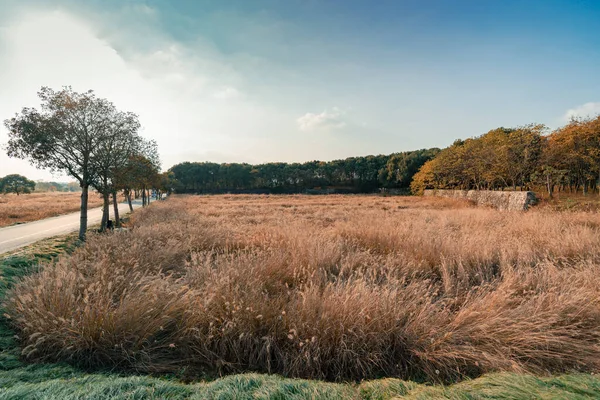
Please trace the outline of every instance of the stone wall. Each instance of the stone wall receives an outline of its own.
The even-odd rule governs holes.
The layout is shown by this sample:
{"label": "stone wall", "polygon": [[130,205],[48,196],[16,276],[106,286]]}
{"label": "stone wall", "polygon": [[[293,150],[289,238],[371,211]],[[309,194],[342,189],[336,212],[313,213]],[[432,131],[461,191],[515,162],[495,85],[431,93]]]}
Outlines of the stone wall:
{"label": "stone wall", "polygon": [[523,211],[527,209],[537,201],[534,192],[500,191],[474,190],[424,190],[424,196],[435,196],[469,200],[478,205],[489,206],[502,210],[517,211]]}

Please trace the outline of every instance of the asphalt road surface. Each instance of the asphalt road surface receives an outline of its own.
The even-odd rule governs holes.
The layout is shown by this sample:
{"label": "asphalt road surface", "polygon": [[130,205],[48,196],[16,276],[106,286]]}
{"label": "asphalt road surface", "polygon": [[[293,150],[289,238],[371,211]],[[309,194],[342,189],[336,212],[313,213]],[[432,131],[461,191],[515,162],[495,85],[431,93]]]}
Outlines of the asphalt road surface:
{"label": "asphalt road surface", "polygon": [[[40,240],[68,233],[79,230],[80,213],[76,212],[42,220],[0,228],[0,254],[17,249]],[[100,222],[102,217],[102,208],[93,208],[88,210],[88,227]],[[119,204],[119,212],[122,216],[130,210],[126,202]],[[142,206],[141,200],[134,200],[133,205],[134,209]],[[111,203],[110,210],[110,218],[113,219],[113,207]]]}

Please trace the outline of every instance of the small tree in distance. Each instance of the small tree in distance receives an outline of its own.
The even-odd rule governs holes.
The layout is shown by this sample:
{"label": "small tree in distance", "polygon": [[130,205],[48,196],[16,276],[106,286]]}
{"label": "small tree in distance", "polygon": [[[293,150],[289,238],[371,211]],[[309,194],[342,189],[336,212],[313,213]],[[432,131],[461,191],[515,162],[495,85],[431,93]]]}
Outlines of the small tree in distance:
{"label": "small tree in distance", "polygon": [[[131,212],[133,211],[132,198],[132,193],[138,194],[141,191],[144,207],[146,204],[146,188],[154,186],[154,183],[159,182],[157,178],[160,168],[160,163],[156,141],[140,138],[136,143],[134,152],[130,154],[124,166],[115,170],[113,178],[114,191],[123,190]],[[113,193],[113,203],[115,207],[115,215],[118,215],[118,209],[115,202],[115,193]]]}
{"label": "small tree in distance", "polygon": [[13,174],[0,178],[0,191],[3,193],[14,193],[18,195],[25,193],[30,193],[34,190],[36,185],[34,181],[30,180],[24,176],[17,174]]}

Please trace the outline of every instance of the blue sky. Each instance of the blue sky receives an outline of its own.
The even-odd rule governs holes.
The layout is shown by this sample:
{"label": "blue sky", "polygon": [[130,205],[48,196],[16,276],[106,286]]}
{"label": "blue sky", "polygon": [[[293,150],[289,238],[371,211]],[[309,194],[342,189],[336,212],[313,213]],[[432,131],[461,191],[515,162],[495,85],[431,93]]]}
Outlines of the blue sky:
{"label": "blue sky", "polygon": [[[572,115],[594,115],[600,112],[600,1],[508,1],[412,0],[376,1],[272,0],[258,1],[66,0],[60,1],[0,0],[0,119],[8,118],[23,106],[36,105],[36,92],[42,84],[54,87],[71,84],[77,90],[92,89],[124,109],[139,113],[145,135],[158,140],[165,169],[180,161],[252,162],[325,160],[358,155],[388,153],[427,147],[445,147],[458,138],[474,137],[498,126],[514,126],[536,122],[556,129]],[[0,175],[20,172],[37,179],[51,176],[1,154]],[[6,142],[6,132],[0,127],[0,142]]]}

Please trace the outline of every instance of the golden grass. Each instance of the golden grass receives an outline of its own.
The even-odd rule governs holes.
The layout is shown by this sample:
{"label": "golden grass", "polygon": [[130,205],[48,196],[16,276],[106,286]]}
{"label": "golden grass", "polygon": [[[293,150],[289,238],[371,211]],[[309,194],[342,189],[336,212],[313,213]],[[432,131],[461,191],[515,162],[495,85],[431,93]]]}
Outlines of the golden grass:
{"label": "golden grass", "polygon": [[450,380],[495,371],[554,373],[569,371],[599,371],[600,361],[600,215],[591,212],[559,213],[546,210],[515,213],[476,208],[450,199],[360,196],[179,196],[135,213],[130,232],[91,236],[85,247],[28,277],[14,289],[6,307],[19,333],[26,359],[41,361],[65,360],[83,366],[106,366],[150,372],[182,372],[191,375],[248,371],[274,372],[289,376],[332,380],[363,379],[383,376],[431,380]]}
{"label": "golden grass", "polygon": [[545,208],[556,211],[577,211],[596,212],[600,211],[600,195],[596,193],[587,194],[562,192],[555,193],[553,198],[551,200],[545,192],[540,193],[537,207],[541,208]]}
{"label": "golden grass", "polygon": [[[76,212],[80,210],[81,193],[61,192],[43,192],[41,193],[35,193],[18,195],[10,194],[0,195],[0,227],[14,224],[34,221],[72,212]],[[89,208],[102,206],[102,198],[94,192],[90,192],[89,197]]]}

